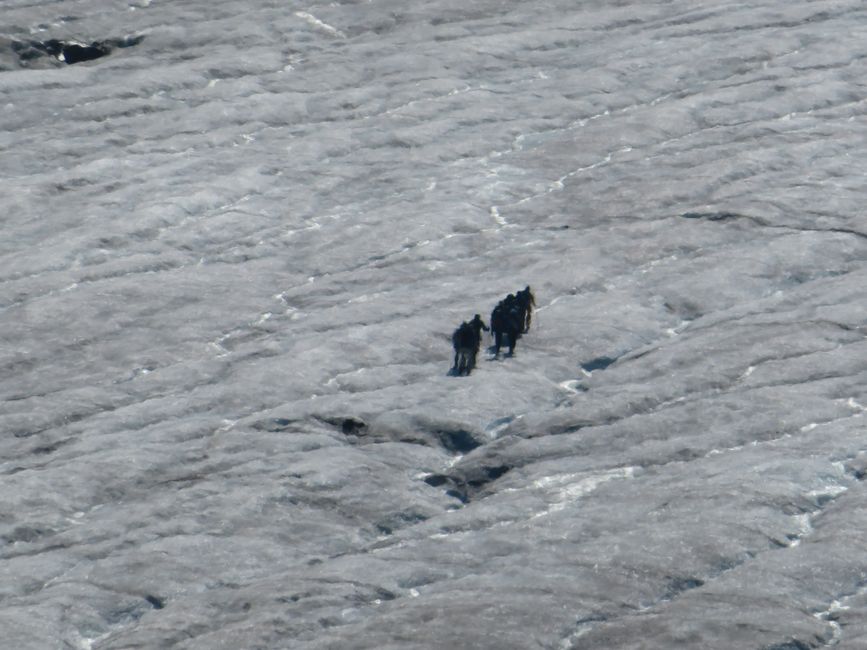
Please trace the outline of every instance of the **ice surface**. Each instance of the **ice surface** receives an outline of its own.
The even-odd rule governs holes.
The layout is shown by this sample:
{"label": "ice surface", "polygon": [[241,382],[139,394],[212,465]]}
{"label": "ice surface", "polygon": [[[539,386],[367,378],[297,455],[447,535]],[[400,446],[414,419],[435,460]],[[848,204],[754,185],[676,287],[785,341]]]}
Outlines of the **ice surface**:
{"label": "ice surface", "polygon": [[[863,446],[867,404],[867,226],[864,215],[867,8],[853,0],[752,2],[354,1],[310,5],[274,0],[99,1],[4,0],[0,28],[0,410],[4,500],[0,510],[0,645],[21,650],[153,648],[581,648],[863,648],[867,642],[867,451]],[[470,377],[448,377],[453,327],[529,283],[539,308],[513,359],[483,356]],[[68,66],[50,56],[24,57],[19,42],[135,40],[99,59]]]}

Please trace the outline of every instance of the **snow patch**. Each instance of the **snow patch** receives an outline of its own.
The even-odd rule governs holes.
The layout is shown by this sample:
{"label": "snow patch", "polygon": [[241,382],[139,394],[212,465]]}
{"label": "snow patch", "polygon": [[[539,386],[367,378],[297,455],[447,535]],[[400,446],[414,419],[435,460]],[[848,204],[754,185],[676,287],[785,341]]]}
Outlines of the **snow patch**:
{"label": "snow patch", "polygon": [[533,515],[534,519],[565,509],[569,504],[595,491],[600,485],[615,479],[633,478],[636,470],[635,466],[628,466],[588,475],[576,474],[559,474],[541,478],[534,481],[533,487],[540,490],[549,491],[553,496],[553,502],[544,510]]}
{"label": "snow patch", "polygon": [[[575,294],[573,293],[564,296],[560,296],[553,298],[550,302],[545,305],[540,306],[535,309],[537,313],[546,309],[552,306],[564,298],[573,296]],[[573,292],[577,292],[577,289],[573,287],[572,290]]]}
{"label": "snow patch", "polygon": [[497,207],[495,206],[491,206],[490,211],[491,216],[499,225],[504,226],[508,225],[506,219],[501,216]]}
{"label": "snow patch", "polygon": [[[855,399],[854,397],[850,397],[846,402],[847,406],[855,410],[862,412],[867,412],[867,407],[866,407]],[[860,413],[857,415],[860,416]]]}
{"label": "snow patch", "polygon": [[830,640],[826,642],[825,646],[837,645],[842,637],[842,626],[835,620],[835,616],[838,612],[850,609],[850,607],[841,603],[839,600],[834,600],[830,605],[827,610],[816,612],[812,615],[817,619],[826,622],[831,628],[832,632],[832,636]]}
{"label": "snow patch", "polygon": [[745,447],[742,445],[721,449],[713,448],[705,454],[705,458],[713,456],[730,452],[742,450]]}
{"label": "snow patch", "polygon": [[217,357],[220,358],[225,357],[231,354],[231,351],[224,347],[223,343],[230,338],[231,338],[231,334],[227,334],[220,337],[216,340],[209,343],[210,346],[214,348],[217,352]]}
{"label": "snow patch", "polygon": [[110,636],[112,632],[108,632],[95,637],[87,637],[77,634],[78,638],[76,642],[78,650],[93,650],[94,646]]}
{"label": "snow patch", "polygon": [[683,332],[686,328],[692,321],[690,320],[682,320],[678,325],[673,328],[666,329],[666,333],[671,337],[676,336]]}
{"label": "snow patch", "polygon": [[821,503],[837,497],[848,490],[847,487],[835,484],[830,484],[817,489],[809,491],[806,496],[807,496],[816,501]]}
{"label": "snow patch", "polygon": [[329,34],[341,38],[346,38],[346,35],[340,30],[324,22],[307,12],[299,11],[294,14],[308,22],[308,24]]}
{"label": "snow patch", "polygon": [[795,520],[799,531],[797,535],[791,540],[790,547],[794,548],[800,545],[801,539],[805,536],[810,534],[813,530],[812,524],[811,522],[813,514],[811,513],[802,513],[804,514],[794,515]]}

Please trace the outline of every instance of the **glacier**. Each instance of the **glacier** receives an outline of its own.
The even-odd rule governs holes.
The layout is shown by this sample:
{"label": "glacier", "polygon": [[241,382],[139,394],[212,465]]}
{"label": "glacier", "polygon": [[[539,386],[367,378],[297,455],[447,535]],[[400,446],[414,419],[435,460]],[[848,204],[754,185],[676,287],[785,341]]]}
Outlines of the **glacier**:
{"label": "glacier", "polygon": [[[660,1],[350,0],[310,5],[290,0],[4,0],[0,23],[0,463],[0,639],[18,650],[378,648],[717,649],[867,648],[867,450],[864,437],[867,406],[867,224],[863,210],[867,153],[867,7],[853,0]],[[539,309],[512,359],[483,354],[470,377],[449,377],[453,328],[527,284],[534,289]],[[72,63],[52,54],[49,41],[113,46],[100,58]]]}

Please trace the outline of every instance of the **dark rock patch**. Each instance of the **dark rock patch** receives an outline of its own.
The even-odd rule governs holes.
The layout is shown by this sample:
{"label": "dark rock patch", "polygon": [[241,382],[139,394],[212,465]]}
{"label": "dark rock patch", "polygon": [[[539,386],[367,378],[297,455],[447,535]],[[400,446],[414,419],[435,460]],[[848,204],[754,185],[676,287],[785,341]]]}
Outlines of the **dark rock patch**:
{"label": "dark rock patch", "polygon": [[111,52],[111,48],[106,44],[102,42],[94,42],[88,45],[81,44],[73,42],[64,42],[51,39],[45,43],[47,51],[59,60],[70,65],[103,57]]}
{"label": "dark rock patch", "polygon": [[145,38],[142,34],[118,39],[110,39],[95,41],[88,43],[71,40],[50,39],[43,41],[30,40],[26,41],[12,41],[11,48],[22,64],[27,64],[40,58],[48,56],[68,65],[89,61],[104,57],[117,48],[125,48],[137,45]]}
{"label": "dark rock patch", "polygon": [[429,485],[435,487],[439,487],[445,484],[451,480],[450,477],[439,474],[435,474],[425,478],[424,481]]}
{"label": "dark rock patch", "polygon": [[366,427],[366,424],[362,421],[356,418],[348,417],[349,418],[344,418],[341,424],[341,430],[346,435],[363,435],[363,431]]}
{"label": "dark rock patch", "polygon": [[344,416],[315,416],[315,419],[329,426],[337,429],[345,435],[359,437],[366,435],[367,424],[362,420],[353,416]]}
{"label": "dark rock patch", "polygon": [[165,606],[165,600],[161,598],[149,594],[145,596],[145,600],[155,609],[163,609]]}

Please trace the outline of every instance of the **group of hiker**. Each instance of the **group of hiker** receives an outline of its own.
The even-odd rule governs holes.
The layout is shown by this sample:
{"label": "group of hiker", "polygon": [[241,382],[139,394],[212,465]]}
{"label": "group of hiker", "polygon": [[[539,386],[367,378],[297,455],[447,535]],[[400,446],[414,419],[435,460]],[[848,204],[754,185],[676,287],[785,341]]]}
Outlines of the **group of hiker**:
{"label": "group of hiker", "polygon": [[452,340],[455,353],[454,365],[450,372],[455,375],[469,375],[476,364],[476,358],[481,345],[482,331],[490,331],[494,338],[493,352],[494,358],[498,358],[501,347],[505,344],[508,348],[508,356],[512,356],[518,339],[529,330],[535,298],[529,286],[524,289],[509,295],[498,303],[491,313],[489,328],[477,313],[472,320],[463,322],[453,333]]}

